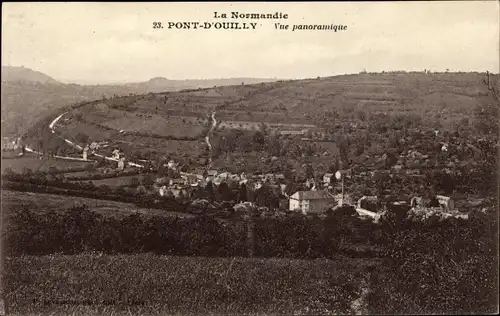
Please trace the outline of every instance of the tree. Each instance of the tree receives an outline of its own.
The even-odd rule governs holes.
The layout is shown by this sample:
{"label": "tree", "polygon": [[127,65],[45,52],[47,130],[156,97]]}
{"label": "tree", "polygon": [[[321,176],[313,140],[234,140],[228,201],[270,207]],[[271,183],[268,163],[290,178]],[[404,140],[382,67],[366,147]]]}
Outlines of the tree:
{"label": "tree", "polygon": [[138,178],[136,177],[134,177],[130,179],[130,185],[131,187],[135,187],[139,186],[140,182]]}
{"label": "tree", "polygon": [[259,130],[254,133],[253,138],[254,143],[258,144],[257,145],[257,149],[262,151],[264,143],[265,139],[264,133],[261,131]]}
{"label": "tree", "polygon": [[213,184],[212,181],[208,181],[205,187],[205,192],[207,196],[207,198],[211,201],[213,201],[215,197]]}
{"label": "tree", "polygon": [[34,174],[33,173],[31,169],[29,168],[24,167],[22,172],[23,176],[30,177]]}
{"label": "tree", "polygon": [[87,144],[89,141],[89,136],[80,132],[75,136],[75,140],[80,143],[83,144]]}
{"label": "tree", "polygon": [[104,184],[103,184],[99,186],[98,189],[103,192],[108,193],[112,191],[110,187]]}
{"label": "tree", "polygon": [[248,198],[247,187],[245,183],[241,183],[239,187],[237,198],[238,203],[239,202],[243,202],[247,201]]}
{"label": "tree", "polygon": [[349,145],[347,139],[346,139],[342,137],[340,139],[339,137],[337,144],[339,149],[340,155],[340,159],[343,165],[343,168],[347,168],[349,165]]}
{"label": "tree", "polygon": [[183,190],[180,190],[179,194],[178,195],[177,199],[182,202],[186,199],[186,195],[185,195]]}
{"label": "tree", "polygon": [[271,208],[275,207],[276,209],[279,205],[279,201],[278,198],[274,195],[270,187],[266,184],[265,183],[262,187],[255,191],[255,200],[256,204],[263,206],[265,206]]}
{"label": "tree", "polygon": [[218,187],[218,192],[221,200],[225,201],[229,201],[233,200],[233,193],[226,182],[222,182]]}
{"label": "tree", "polygon": [[306,172],[306,177],[309,179],[314,177],[314,170],[311,164],[307,164],[305,172]]}
{"label": "tree", "polygon": [[14,173],[15,172],[11,169],[13,168],[7,167],[4,169],[4,173],[9,176],[9,175],[13,175]]}
{"label": "tree", "polygon": [[496,84],[490,79],[491,75],[489,71],[487,71],[487,79],[482,82],[486,85],[487,85],[489,91],[491,95],[497,102],[498,103],[500,102],[499,87],[499,82],[497,78],[496,83]]}
{"label": "tree", "polygon": [[499,123],[498,114],[499,116],[499,106],[492,101],[484,101],[483,103],[477,106],[474,110],[474,124],[475,128],[479,133],[484,134],[491,134],[498,135]]}
{"label": "tree", "polygon": [[154,184],[154,181],[151,175],[149,174],[147,174],[143,176],[142,181],[143,185],[147,187],[148,187]]}
{"label": "tree", "polygon": [[455,184],[455,182],[453,178],[450,174],[445,172],[442,172],[438,174],[438,188],[446,194],[452,194],[454,190]]}
{"label": "tree", "polygon": [[357,212],[353,206],[344,205],[344,206],[337,207],[335,210],[331,209],[330,208],[327,212],[327,216],[331,217],[332,218],[336,218],[337,220],[342,219],[348,217],[352,217],[357,216]]}
{"label": "tree", "polygon": [[390,168],[396,164],[398,159],[398,156],[395,149],[393,147],[386,152],[385,166],[386,168]]}

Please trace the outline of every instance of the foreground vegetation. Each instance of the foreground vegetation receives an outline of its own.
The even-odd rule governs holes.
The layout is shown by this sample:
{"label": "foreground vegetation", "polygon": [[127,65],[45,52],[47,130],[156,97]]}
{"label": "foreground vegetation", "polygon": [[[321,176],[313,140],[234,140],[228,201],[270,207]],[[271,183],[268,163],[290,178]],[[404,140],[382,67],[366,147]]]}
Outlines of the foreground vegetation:
{"label": "foreground vegetation", "polygon": [[[403,212],[396,210],[379,225],[359,220],[348,213],[332,213],[325,219],[299,216],[276,219],[255,218],[254,253],[256,259],[230,259],[247,255],[249,245],[244,223],[240,221],[221,220],[210,216],[187,218],[136,215],[115,217],[104,217],[80,207],[61,214],[53,212],[36,213],[28,209],[11,210],[5,242],[9,254],[7,292],[12,307],[22,313],[23,309],[86,313],[97,312],[94,308],[131,308],[134,313],[148,313],[158,309],[173,313],[189,311],[197,314],[274,313],[288,314],[299,311],[309,314],[350,313],[348,303],[358,298],[362,287],[366,287],[368,292],[364,300],[370,313],[493,313],[496,308],[498,253],[497,214],[472,213],[469,220],[457,219],[439,220],[436,216],[417,222],[406,219]],[[354,246],[377,246],[377,251],[352,251]],[[113,306],[83,307],[89,301],[100,301]],[[338,266],[338,259],[346,255],[355,255],[362,258],[341,259],[344,264]],[[49,302],[63,300],[74,302],[68,307]],[[381,259],[384,263],[368,269]],[[41,299],[50,303],[37,305]]]}
{"label": "foreground vegetation", "polygon": [[11,312],[20,316],[31,312],[82,315],[116,312],[136,315],[195,314],[201,315],[268,314],[290,315],[299,312],[310,314],[343,314],[351,312],[350,302],[359,295],[359,283],[369,269],[380,262],[342,258],[334,260],[303,260],[183,257],[155,256],[151,254],[123,255],[114,256],[87,253],[73,256],[56,255],[44,256],[25,256],[13,258],[7,261],[7,294]]}

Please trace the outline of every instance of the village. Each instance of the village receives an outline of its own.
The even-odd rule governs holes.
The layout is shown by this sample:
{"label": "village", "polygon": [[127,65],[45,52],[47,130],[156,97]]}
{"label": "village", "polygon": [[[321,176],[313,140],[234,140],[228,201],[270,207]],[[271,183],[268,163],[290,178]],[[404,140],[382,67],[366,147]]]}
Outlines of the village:
{"label": "village", "polygon": [[[423,196],[409,196],[389,199],[375,195],[362,195],[358,192],[351,193],[354,183],[371,183],[376,178],[404,176],[410,179],[418,179],[424,177],[419,165],[429,162],[429,155],[422,154],[417,150],[409,150],[398,157],[396,162],[389,168],[378,168],[376,164],[369,166],[341,169],[318,176],[305,179],[305,181],[297,183],[296,179],[287,179],[284,173],[257,173],[253,174],[242,172],[237,174],[222,170],[203,168],[198,168],[193,172],[182,172],[180,162],[165,158],[154,166],[144,159],[136,163],[127,161],[125,153],[118,148],[111,148],[107,142],[93,142],[82,148],[81,157],[65,157],[65,159],[79,159],[83,161],[97,162],[90,157],[107,158],[107,164],[95,163],[91,177],[97,178],[105,176],[118,177],[122,174],[137,174],[137,178],[132,179],[130,184],[123,186],[125,191],[135,194],[187,200],[195,204],[202,200],[208,203],[207,196],[198,193],[209,188],[214,191],[225,186],[234,192],[243,189],[250,192],[259,192],[265,190],[271,192],[273,202],[260,202],[261,206],[255,203],[256,199],[245,199],[231,194],[225,199],[233,199],[234,209],[244,206],[252,206],[264,212],[281,211],[297,212],[306,215],[311,214],[324,215],[327,210],[334,210],[339,207],[351,206],[360,218],[368,218],[377,223],[387,212],[387,203],[406,206],[414,214],[420,214],[423,218],[434,215],[444,218],[450,217],[467,218],[468,214],[457,209],[452,198],[441,194]],[[1,149],[5,152],[16,152],[18,157],[24,155],[26,150],[19,139],[11,140],[4,137]],[[454,162],[443,163],[443,170],[450,174],[457,174]],[[106,157],[96,153],[101,149],[111,150],[111,157]],[[443,154],[448,154],[448,143],[442,143],[440,150]],[[384,154],[379,161],[383,164],[387,165],[388,155]],[[58,159],[53,157],[40,155],[40,159]],[[148,175],[139,180],[141,174]]]}

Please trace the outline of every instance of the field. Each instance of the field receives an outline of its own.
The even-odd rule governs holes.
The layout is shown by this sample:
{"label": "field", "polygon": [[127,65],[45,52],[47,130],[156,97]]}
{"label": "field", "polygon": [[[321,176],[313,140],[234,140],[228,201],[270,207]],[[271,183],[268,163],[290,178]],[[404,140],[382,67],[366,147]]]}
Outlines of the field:
{"label": "field", "polygon": [[120,148],[127,153],[134,152],[146,153],[152,151],[163,154],[169,154],[193,156],[198,156],[206,152],[206,145],[202,138],[198,141],[169,139],[155,138],[146,136],[130,135],[123,135],[119,134],[119,130],[110,130],[83,122],[72,122],[60,129],[64,138],[75,140],[77,144],[84,144],[77,139],[79,134],[83,134],[88,136],[88,142],[95,142],[105,141],[109,142],[109,147],[104,150],[98,150],[102,154],[110,154],[114,147]]}
{"label": "field", "polygon": [[[421,73],[385,73],[348,75],[302,80],[293,80],[172,92],[109,99],[95,105],[87,105],[71,111],[67,116],[71,119],[59,128],[67,138],[74,139],[79,134],[85,134],[93,141],[109,140],[117,144],[131,145],[131,150],[142,152],[152,149],[162,153],[192,156],[198,156],[207,150],[195,141],[191,144],[172,144],[162,139],[151,140],[150,136],[178,138],[187,137],[186,142],[198,137],[202,141],[210,113],[214,110],[219,129],[229,129],[256,130],[264,121],[269,127],[283,131],[295,131],[310,128],[323,131],[338,127],[345,123],[365,125],[378,115],[387,115],[391,116],[412,115],[422,118],[422,127],[440,126],[443,130],[453,130],[464,124],[462,119],[470,118],[476,108],[490,101],[487,88],[482,82],[485,75],[480,73],[437,73],[431,74]],[[120,130],[138,134],[133,135],[119,134]],[[75,116],[79,116],[84,120],[76,121]]]}
{"label": "field", "polygon": [[[91,181],[95,186],[106,185],[110,187],[110,188],[114,188],[122,186],[127,186],[131,184],[131,180],[134,178],[140,181],[140,180],[144,178],[145,174],[140,174],[142,175],[136,175],[117,177],[95,180],[82,180],[83,182],[87,182]],[[80,181],[75,181],[78,182]]]}
{"label": "field", "polygon": [[2,170],[2,174],[6,168],[10,168],[15,172],[22,173],[24,168],[29,168],[33,172],[41,171],[44,172],[49,171],[50,167],[55,167],[59,170],[67,170],[77,168],[82,168],[92,164],[91,163],[74,161],[65,160],[59,159],[40,159],[33,156],[25,157],[10,159],[2,159],[1,162]]}
{"label": "field", "polygon": [[[220,129],[228,128],[232,129],[253,130],[258,130],[263,122],[255,121],[246,121],[240,120],[242,121],[223,121],[216,127]],[[302,131],[303,129],[314,128],[316,127],[314,125],[306,124],[295,124],[289,123],[291,124],[277,123],[266,123],[267,126],[272,129],[277,129],[287,131]]]}
{"label": "field", "polygon": [[105,126],[117,130],[124,130],[127,132],[135,132],[143,134],[152,134],[162,136],[185,137],[200,137],[204,129],[202,122],[197,123],[193,118],[171,117],[167,119],[157,115],[152,115],[145,117],[141,120],[131,117],[126,117],[112,120],[101,123]]}
{"label": "field", "polygon": [[136,213],[154,216],[154,215],[190,217],[190,214],[169,212],[157,209],[140,208],[132,204],[127,203],[70,196],[23,192],[18,192],[3,190],[1,191],[2,203],[2,208],[9,214],[8,209],[22,209],[27,208],[44,212],[49,210],[53,210],[57,212],[65,212],[74,207],[82,206],[86,206],[91,210],[102,215],[113,216],[125,216]]}
{"label": "field", "polygon": [[160,115],[156,109],[154,114],[141,113],[141,111],[125,111],[112,108],[104,101],[98,104],[85,106],[76,111],[83,118],[85,122],[91,122],[107,129],[111,129],[117,131],[123,130],[127,132],[158,135],[163,136],[184,137],[182,136],[195,137],[200,137],[208,121],[206,117],[200,113],[198,117],[191,116]]}
{"label": "field", "polygon": [[142,153],[149,152],[154,152],[169,155],[183,156],[189,158],[196,157],[205,154],[207,150],[206,143],[202,140],[198,141],[180,140],[170,140],[138,136],[126,135],[118,139],[114,140],[114,143],[118,145],[122,150],[127,152],[132,151],[137,151]]}
{"label": "field", "polygon": [[351,313],[351,303],[360,296],[360,287],[369,270],[380,265],[381,261],[364,259],[339,258],[334,260],[298,260],[156,256],[149,254],[119,255],[115,256],[86,253],[72,256],[55,255],[6,258],[6,295],[11,315],[47,313],[54,315],[94,315],[116,313],[124,313],[136,315],[264,315],[320,314],[327,315]]}

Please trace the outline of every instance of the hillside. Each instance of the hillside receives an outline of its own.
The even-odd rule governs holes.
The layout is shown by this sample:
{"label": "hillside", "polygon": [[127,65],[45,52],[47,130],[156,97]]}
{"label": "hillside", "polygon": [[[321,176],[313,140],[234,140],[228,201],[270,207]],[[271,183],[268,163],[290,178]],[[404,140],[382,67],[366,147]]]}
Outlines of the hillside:
{"label": "hillside", "polygon": [[[215,166],[228,166],[232,160],[264,159],[261,146],[234,130],[254,132],[261,129],[263,122],[270,129],[282,134],[295,134],[293,145],[299,144],[302,138],[315,138],[313,150],[323,154],[315,163],[331,164],[337,150],[333,142],[336,138],[350,134],[363,134],[377,138],[367,143],[381,145],[387,137],[379,133],[373,133],[373,128],[386,130],[392,124],[397,131],[409,128],[439,129],[451,132],[472,126],[475,111],[494,102],[483,82],[486,74],[476,73],[416,73],[395,72],[385,73],[347,75],[313,79],[281,81],[255,84],[227,86],[132,96],[105,100],[98,104],[89,104],[73,110],[66,115],[59,130],[65,138],[73,139],[84,134],[92,141],[110,141],[130,154],[149,155],[172,155],[180,159],[202,158],[208,153],[204,138],[208,130],[211,113],[215,113],[217,127],[211,136]],[[282,154],[291,151],[291,146],[284,143],[279,147],[270,145],[268,153],[277,156],[281,148],[287,148]],[[306,135],[305,130],[312,134]]]}
{"label": "hillside", "polygon": [[264,82],[272,82],[278,80],[276,79],[241,78],[216,79],[194,80],[193,79],[187,80],[172,80],[162,77],[156,77],[144,82],[124,84],[127,87],[135,89],[140,93],[149,93],[151,92],[156,93],[168,91],[176,91],[186,89],[209,88],[216,86],[225,86],[245,84],[252,84]]}
{"label": "hillside", "polygon": [[2,126],[2,135],[15,134],[21,134],[40,119],[51,114],[64,107],[75,103],[116,96],[126,96],[132,94],[143,94],[153,92],[175,91],[185,89],[191,89],[200,87],[205,88],[217,85],[240,84],[244,81],[251,82],[271,81],[273,79],[224,79],[202,80],[170,80],[163,78],[155,78],[145,82],[116,85],[90,85],[64,84],[40,72],[27,68],[2,66],[1,104]]}
{"label": "hillside", "polygon": [[9,82],[14,82],[18,81],[25,82],[31,82],[51,84],[61,84],[60,82],[45,74],[28,68],[22,67],[2,66],[1,71],[2,82],[6,81]]}
{"label": "hillside", "polygon": [[[484,84],[485,74],[475,73],[437,73],[433,74],[415,73],[380,73],[337,76],[316,79],[296,80],[216,87],[208,89],[164,93],[139,97],[132,97],[106,101],[110,107],[128,112],[149,114],[193,116],[193,113],[202,114],[215,110],[222,121],[257,122],[293,124],[322,125],[319,116],[337,116],[355,121],[362,111],[367,115],[381,113],[394,115],[404,113],[424,115],[429,119],[452,123],[463,116],[472,113],[476,106],[492,101]],[[164,79],[154,79],[155,84]]]}

